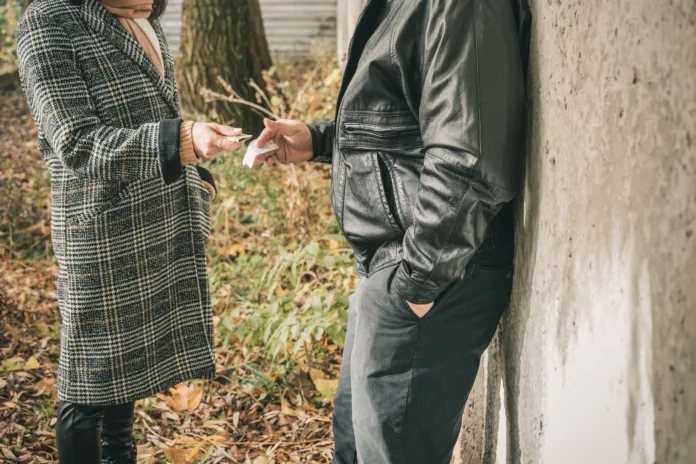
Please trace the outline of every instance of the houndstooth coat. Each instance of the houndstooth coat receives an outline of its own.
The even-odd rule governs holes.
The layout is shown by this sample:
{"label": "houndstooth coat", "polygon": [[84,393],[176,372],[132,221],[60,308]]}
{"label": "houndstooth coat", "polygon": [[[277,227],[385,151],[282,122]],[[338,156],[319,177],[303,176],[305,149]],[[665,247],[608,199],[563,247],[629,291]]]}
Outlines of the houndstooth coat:
{"label": "houndstooth coat", "polygon": [[60,270],[58,281],[59,305],[62,323],[58,387],[59,400],[92,405],[114,405],[146,397],[192,378],[211,378],[215,373],[211,309],[209,300],[205,252],[210,230],[209,197],[197,168],[181,165],[179,154],[180,119],[172,59],[158,21],[152,23],[161,41],[166,75],[163,80],[141,47],[96,0],[84,0],[78,7],[65,0],[37,0],[29,7],[17,29],[17,46],[23,87],[39,131],[39,150],[52,175],[52,239]]}

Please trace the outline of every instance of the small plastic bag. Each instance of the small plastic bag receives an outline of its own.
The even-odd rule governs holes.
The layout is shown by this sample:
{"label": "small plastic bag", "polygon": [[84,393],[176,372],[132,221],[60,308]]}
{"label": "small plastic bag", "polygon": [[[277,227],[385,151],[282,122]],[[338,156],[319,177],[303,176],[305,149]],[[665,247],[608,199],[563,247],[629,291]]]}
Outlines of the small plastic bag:
{"label": "small plastic bag", "polygon": [[257,157],[272,151],[279,149],[278,145],[271,141],[269,142],[262,148],[257,147],[255,139],[254,141],[250,142],[243,160],[243,164],[249,167],[249,168],[253,168]]}

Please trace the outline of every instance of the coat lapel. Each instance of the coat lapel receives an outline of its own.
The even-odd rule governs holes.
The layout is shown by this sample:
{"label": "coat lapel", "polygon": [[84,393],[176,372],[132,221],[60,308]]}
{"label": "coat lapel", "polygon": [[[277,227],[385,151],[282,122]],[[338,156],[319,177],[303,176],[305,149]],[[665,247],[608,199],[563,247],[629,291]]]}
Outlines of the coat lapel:
{"label": "coat lapel", "polygon": [[116,17],[103,8],[98,0],[83,0],[81,10],[81,15],[86,24],[96,32],[102,35],[127,56],[150,78],[166,100],[175,111],[179,111],[174,82],[174,75],[172,59],[164,42],[162,29],[157,21],[153,21],[153,26],[160,40],[165,68],[165,76],[163,80],[155,66],[151,61],[140,44],[125,30]]}
{"label": "coat lapel", "polygon": [[175,105],[175,109],[179,112],[178,96],[175,73],[174,60],[171,54],[171,51],[166,41],[165,35],[161,26],[160,22],[158,20],[150,22],[158,37],[163,58],[165,73],[165,80],[164,78],[165,89],[168,95],[168,99]]}
{"label": "coat lapel", "polygon": [[341,102],[345,94],[347,88],[357,68],[358,62],[368,41],[379,25],[378,20],[381,9],[385,8],[386,4],[385,0],[368,0],[361,14],[358,19],[349,47],[347,61],[339,94],[336,107],[336,116],[337,118]]}

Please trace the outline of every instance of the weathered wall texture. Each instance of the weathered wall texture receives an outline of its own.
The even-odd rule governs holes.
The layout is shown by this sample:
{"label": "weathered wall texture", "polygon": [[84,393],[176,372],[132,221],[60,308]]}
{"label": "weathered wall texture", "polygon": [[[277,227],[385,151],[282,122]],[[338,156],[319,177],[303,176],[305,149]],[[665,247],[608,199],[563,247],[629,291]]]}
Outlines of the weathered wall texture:
{"label": "weathered wall texture", "polygon": [[[486,385],[498,385],[496,371],[504,386],[504,409],[494,407],[500,391],[486,394],[486,438],[477,453],[488,452],[486,463],[581,464],[696,463],[696,2],[692,0],[533,0],[534,21],[530,79],[531,120],[529,150],[524,191],[518,205],[518,247],[514,301],[503,322],[499,363],[488,363]],[[502,420],[497,431],[494,422],[499,413]]]}

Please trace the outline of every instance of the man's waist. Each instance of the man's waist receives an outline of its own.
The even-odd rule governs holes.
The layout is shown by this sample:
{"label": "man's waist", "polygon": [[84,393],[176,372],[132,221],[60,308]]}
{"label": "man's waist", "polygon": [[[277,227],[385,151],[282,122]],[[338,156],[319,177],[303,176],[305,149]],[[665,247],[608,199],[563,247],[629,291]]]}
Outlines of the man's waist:
{"label": "man's waist", "polygon": [[[356,260],[356,269],[357,273],[363,276],[369,276],[382,269],[390,265],[403,259],[403,246],[401,242],[388,242],[378,248],[368,262],[362,263]],[[512,246],[514,241],[512,230],[507,230],[498,228],[494,228],[487,233],[483,242],[475,252],[476,255],[492,250],[502,246]]]}

